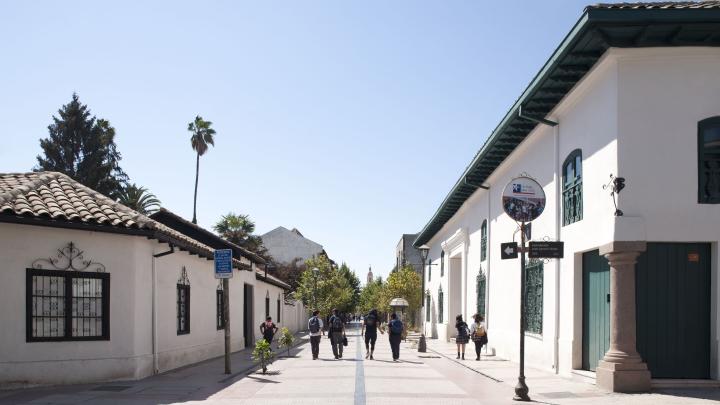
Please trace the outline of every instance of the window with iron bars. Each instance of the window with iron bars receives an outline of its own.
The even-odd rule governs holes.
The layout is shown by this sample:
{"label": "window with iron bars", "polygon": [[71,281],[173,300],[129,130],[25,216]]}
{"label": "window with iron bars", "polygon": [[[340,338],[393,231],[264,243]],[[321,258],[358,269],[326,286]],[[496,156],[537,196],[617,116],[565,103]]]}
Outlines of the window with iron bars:
{"label": "window with iron bars", "polygon": [[480,250],[481,261],[482,261],[486,260],[487,256],[487,220],[484,220],[481,226],[481,252]]}
{"label": "window with iron bars", "polygon": [[440,285],[438,292],[438,323],[442,323],[444,322],[444,318],[443,314],[444,310],[444,294],[442,290],[442,287]]}
{"label": "window with iron bars", "polygon": [[26,342],[89,340],[109,340],[109,301],[110,277],[108,273],[85,272],[57,270],[27,269],[26,280]]}
{"label": "window with iron bars", "polygon": [[543,262],[540,260],[532,260],[526,264],[525,275],[525,331],[537,334],[542,334],[543,320],[543,285],[544,275]]}
{"label": "window with iron bars", "polygon": [[563,164],[563,225],[568,225],[578,221],[582,220],[583,216],[582,161],[582,153],[579,148],[570,153]]}
{"label": "window with iron bars", "polygon": [[486,277],[483,273],[482,268],[477,277],[476,293],[477,295],[477,305],[476,303],[477,314],[478,314],[484,317],[485,315],[485,310],[486,288]]}
{"label": "window with iron bars", "polygon": [[190,334],[190,285],[181,284],[177,284],[177,335]]}
{"label": "window with iron bars", "polygon": [[720,115],[700,121],[698,125],[698,202],[704,204],[716,204],[720,203]]}

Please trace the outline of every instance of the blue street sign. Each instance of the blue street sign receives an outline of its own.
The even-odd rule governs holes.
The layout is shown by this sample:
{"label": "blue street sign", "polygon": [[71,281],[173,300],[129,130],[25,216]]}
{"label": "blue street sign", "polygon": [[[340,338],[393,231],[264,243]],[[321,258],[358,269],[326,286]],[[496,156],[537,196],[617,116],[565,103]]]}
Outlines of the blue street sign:
{"label": "blue street sign", "polygon": [[233,278],[232,263],[232,249],[220,249],[214,251],[214,257],[215,279]]}

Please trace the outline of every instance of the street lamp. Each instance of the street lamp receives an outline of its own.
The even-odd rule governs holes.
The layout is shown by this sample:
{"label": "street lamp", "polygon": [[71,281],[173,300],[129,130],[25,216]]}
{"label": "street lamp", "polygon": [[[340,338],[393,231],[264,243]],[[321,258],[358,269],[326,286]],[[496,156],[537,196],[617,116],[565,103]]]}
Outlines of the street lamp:
{"label": "street lamp", "polygon": [[313,302],[313,306],[314,306],[313,310],[317,310],[317,300],[316,296],[317,284],[317,279],[320,272],[320,271],[317,267],[313,267],[312,271],[314,278]]}
{"label": "street lamp", "polygon": [[423,321],[423,332],[418,343],[418,352],[426,352],[427,349],[426,344],[425,329],[427,320],[425,319],[425,315],[426,311],[424,307],[426,301],[422,295],[425,291],[425,264],[427,260],[429,253],[430,247],[424,244],[418,248],[421,254],[422,268],[422,276],[421,305],[421,318]]}

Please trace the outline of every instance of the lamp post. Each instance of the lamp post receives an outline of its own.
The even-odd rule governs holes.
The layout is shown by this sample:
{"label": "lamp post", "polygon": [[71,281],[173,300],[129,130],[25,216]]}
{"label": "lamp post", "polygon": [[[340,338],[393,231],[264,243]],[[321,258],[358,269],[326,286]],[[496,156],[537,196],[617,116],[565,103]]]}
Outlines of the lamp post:
{"label": "lamp post", "polygon": [[420,337],[418,344],[418,352],[426,352],[427,348],[426,343],[425,331],[427,319],[426,321],[425,317],[426,309],[424,308],[426,304],[424,295],[425,293],[425,263],[426,263],[430,248],[426,244],[419,247],[421,255],[422,271],[422,279],[421,302],[421,318],[423,322],[423,331]]}
{"label": "lamp post", "polygon": [[312,270],[314,278],[313,301],[313,310],[317,310],[317,296],[316,298],[317,290],[317,280],[320,270],[316,267],[312,269]]}

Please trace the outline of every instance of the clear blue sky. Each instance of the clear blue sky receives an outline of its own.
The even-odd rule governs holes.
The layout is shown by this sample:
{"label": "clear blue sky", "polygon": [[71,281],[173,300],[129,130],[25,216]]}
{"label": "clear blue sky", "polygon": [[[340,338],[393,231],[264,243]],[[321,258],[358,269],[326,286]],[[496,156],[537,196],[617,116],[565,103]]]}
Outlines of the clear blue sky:
{"label": "clear blue sky", "polygon": [[394,262],[394,248],[402,233],[415,233],[423,227],[493,128],[580,16],[587,1],[536,2],[532,1],[302,1],[244,2],[77,2],[33,1],[5,3],[0,14],[0,89],[0,117],[2,142],[0,172],[24,172],[32,169],[52,116],[76,91],[96,116],[108,119],[117,131],[116,142],[123,157],[121,165],[134,182],[148,187],[172,211],[191,219],[195,160],[186,126],[198,113],[215,124],[217,145],[201,158],[198,221],[207,229],[227,211],[250,214],[260,234],[280,226],[299,228],[307,237],[323,244],[333,259],[347,262],[363,279],[370,264],[376,274],[387,275]]}

